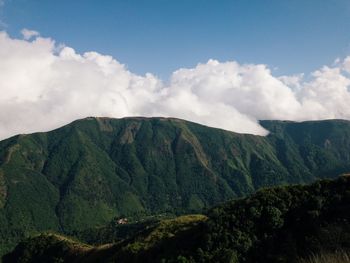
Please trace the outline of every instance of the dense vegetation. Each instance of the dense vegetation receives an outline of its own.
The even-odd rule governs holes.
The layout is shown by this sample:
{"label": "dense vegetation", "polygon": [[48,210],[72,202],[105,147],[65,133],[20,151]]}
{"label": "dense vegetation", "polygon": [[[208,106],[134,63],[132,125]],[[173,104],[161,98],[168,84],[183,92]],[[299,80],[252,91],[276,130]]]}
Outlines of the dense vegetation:
{"label": "dense vegetation", "polygon": [[342,251],[334,251],[336,252],[332,252],[316,254],[311,255],[306,259],[302,259],[297,263],[350,263],[350,257],[349,253]]}
{"label": "dense vegetation", "polygon": [[22,238],[31,234],[49,230],[77,236],[91,228],[104,225],[118,217],[138,218],[161,213],[174,214],[197,213],[223,201],[244,196],[253,192],[262,187],[295,183],[307,183],[319,178],[333,177],[338,174],[350,170],[350,123],[346,121],[330,121],[295,123],[291,122],[265,121],[261,124],[272,132],[266,137],[238,134],[176,119],[152,118],[128,118],[124,119],[86,118],[50,132],[16,136],[0,142],[0,255],[10,250]]}
{"label": "dense vegetation", "polygon": [[250,197],[234,201],[227,202],[212,209],[204,216],[197,215],[185,216],[174,219],[162,220],[157,224],[147,227],[135,236],[113,244],[95,247],[85,245],[58,235],[46,234],[31,238],[19,244],[13,252],[4,258],[4,263],[11,262],[121,262],[125,263],[138,262],[182,262],[265,263],[299,263],[310,262],[317,263],[326,260],[333,260],[328,262],[339,262],[343,259],[347,262],[350,249],[350,176],[344,176],[334,181],[328,180],[319,181],[311,185],[305,186],[297,185],[262,189]]}

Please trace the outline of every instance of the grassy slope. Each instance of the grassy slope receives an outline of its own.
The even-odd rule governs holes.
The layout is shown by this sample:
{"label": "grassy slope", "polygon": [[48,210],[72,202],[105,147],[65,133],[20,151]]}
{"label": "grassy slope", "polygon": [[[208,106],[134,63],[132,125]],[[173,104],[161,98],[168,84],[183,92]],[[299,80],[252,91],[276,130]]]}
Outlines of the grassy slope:
{"label": "grassy slope", "polygon": [[302,259],[297,263],[349,263],[350,261],[350,255],[347,253],[343,251],[337,251],[335,252],[321,253],[316,255],[312,255],[310,256],[306,259]]}
{"label": "grassy slope", "polygon": [[[71,241],[62,243],[60,236],[44,235],[30,239],[18,245],[16,249],[4,259],[4,263],[15,262],[62,262],[121,262],[125,263],[150,262],[216,262],[249,263],[258,262],[263,263],[340,262],[341,257],[345,259],[350,248],[350,177],[346,176],[334,181],[325,180],[306,186],[297,185],[293,186],[269,188],[259,191],[250,197],[234,201],[227,202],[210,210],[207,216],[183,216],[175,219],[161,221],[157,224],[146,229],[132,238],[127,239],[121,242],[93,248]],[[338,253],[333,251],[344,251]]]}
{"label": "grassy slope", "polygon": [[248,194],[264,186],[310,182],[317,178],[330,177],[344,171],[349,171],[350,135],[350,123],[345,121],[333,121],[297,123],[285,122],[261,122],[266,127],[273,132],[267,137],[237,134],[175,119],[151,118],[128,118],[119,120],[104,118],[88,118],[73,123],[51,132],[17,136],[0,142],[0,254],[6,251],[24,235],[39,231],[52,230],[64,233],[70,233],[105,224],[115,217],[124,216],[141,217],[145,215],[167,212],[177,214],[195,212],[223,201]]}
{"label": "grassy slope", "polygon": [[[15,252],[4,257],[4,262],[34,262],[38,263],[63,262],[124,262],[128,261],[147,262],[152,262],[168,255],[170,250],[177,254],[183,245],[188,249],[193,239],[194,231],[198,226],[208,219],[202,215],[188,215],[172,219],[163,220],[144,228],[144,230],[134,237],[115,244],[109,244],[93,247],[61,235],[52,233],[41,234],[33,237],[19,244],[16,248]],[[152,253],[156,257],[147,258],[148,253]],[[178,243],[180,237],[182,242]]]}

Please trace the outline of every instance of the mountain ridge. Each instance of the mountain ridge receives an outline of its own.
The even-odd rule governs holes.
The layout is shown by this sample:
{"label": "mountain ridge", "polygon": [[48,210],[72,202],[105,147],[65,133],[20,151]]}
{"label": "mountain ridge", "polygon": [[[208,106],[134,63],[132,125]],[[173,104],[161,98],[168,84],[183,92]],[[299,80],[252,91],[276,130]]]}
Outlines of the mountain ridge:
{"label": "mountain ridge", "polygon": [[36,231],[52,230],[64,233],[71,233],[107,223],[115,217],[128,216],[139,216],[166,212],[176,214],[199,212],[203,209],[227,200],[247,195],[262,187],[277,185],[313,182],[318,178],[326,178],[350,171],[350,121],[336,121],[293,123],[266,121],[261,123],[272,130],[268,136],[261,136],[235,133],[173,118],[154,118],[134,117],[119,119],[89,117],[69,124],[49,132],[15,136],[0,142],[0,218],[2,245],[6,251],[12,237],[16,239]]}

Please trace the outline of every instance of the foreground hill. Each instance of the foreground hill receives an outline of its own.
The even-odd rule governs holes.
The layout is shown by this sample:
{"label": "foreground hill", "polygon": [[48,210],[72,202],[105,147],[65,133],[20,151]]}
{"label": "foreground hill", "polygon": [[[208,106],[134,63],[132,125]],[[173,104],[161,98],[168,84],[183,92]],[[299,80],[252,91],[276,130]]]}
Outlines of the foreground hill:
{"label": "foreground hill", "polygon": [[267,137],[239,134],[176,119],[156,118],[128,118],[122,119],[89,118],[76,121],[59,129],[50,132],[16,136],[0,142],[0,254],[8,250],[22,237],[37,231],[52,230],[62,233],[70,234],[109,222],[114,218],[123,216],[140,217],[151,214],[167,213],[178,214],[197,212],[226,200],[247,195],[262,187],[275,185],[310,182],[318,178],[332,177],[343,172],[350,171],[350,122],[338,120],[300,123],[273,121],[265,121],[261,124],[271,132]]}
{"label": "foreground hill", "polygon": [[[117,243],[93,247],[56,234],[43,234],[26,240],[18,245],[14,251],[4,257],[4,263],[16,262],[20,263],[83,262],[95,263],[100,262],[146,263],[167,262],[181,262],[264,263],[338,262],[349,262],[349,258],[345,253],[350,251],[350,177],[346,176],[334,181],[323,180],[307,186],[290,186],[270,188],[259,191],[251,197],[225,203],[210,210],[206,216],[195,215],[185,216],[170,220],[163,220],[156,224],[146,228],[134,237]],[[316,261],[307,261],[311,257]],[[339,261],[329,261],[338,258]],[[337,250],[337,254],[332,255]]]}

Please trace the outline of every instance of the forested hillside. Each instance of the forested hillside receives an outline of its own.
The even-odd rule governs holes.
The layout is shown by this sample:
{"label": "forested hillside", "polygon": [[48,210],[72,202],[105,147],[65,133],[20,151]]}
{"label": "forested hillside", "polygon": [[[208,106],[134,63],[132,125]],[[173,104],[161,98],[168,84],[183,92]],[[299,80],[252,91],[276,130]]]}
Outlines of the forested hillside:
{"label": "forested hillside", "polygon": [[[306,186],[301,185],[267,188],[259,191],[250,197],[224,203],[209,210],[206,216],[196,215],[181,216],[175,219],[163,220],[145,227],[144,230],[132,237],[116,243],[93,247],[56,234],[43,234],[29,239],[19,244],[13,252],[4,258],[4,263],[16,262],[20,263],[83,262],[121,262],[125,263],[186,262],[258,263],[301,263],[310,258],[322,258],[322,255],[331,255],[335,253],[343,253],[345,259],[349,255],[350,245],[350,177],[344,176],[334,181],[325,180]],[[333,261],[337,262],[349,262],[347,261]]]}
{"label": "forested hillside", "polygon": [[66,234],[70,234],[106,224],[115,218],[124,216],[137,218],[160,213],[174,214],[197,213],[221,202],[250,194],[262,187],[298,183],[307,183],[319,178],[330,178],[350,170],[350,122],[338,120],[300,123],[275,121],[263,121],[262,125],[271,132],[267,137],[240,134],[208,127],[178,119],[156,118],[127,118],[123,119],[87,118],[70,124],[50,132],[16,136],[0,142],[0,254],[8,251],[24,236],[40,231],[51,230]]}

